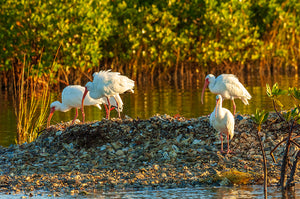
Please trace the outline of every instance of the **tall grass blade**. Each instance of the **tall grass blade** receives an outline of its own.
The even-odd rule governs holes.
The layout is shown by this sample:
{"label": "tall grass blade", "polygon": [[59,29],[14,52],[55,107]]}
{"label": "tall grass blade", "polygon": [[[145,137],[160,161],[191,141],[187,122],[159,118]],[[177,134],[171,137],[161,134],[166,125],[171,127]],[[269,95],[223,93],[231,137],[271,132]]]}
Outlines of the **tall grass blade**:
{"label": "tall grass blade", "polygon": [[[16,144],[22,144],[26,142],[28,143],[34,141],[37,137],[39,132],[45,125],[47,117],[47,109],[50,103],[50,97],[49,88],[48,84],[39,84],[38,79],[33,77],[29,74],[30,70],[30,63],[26,63],[26,58],[24,57],[24,63],[22,67],[22,73],[20,79],[17,79],[14,73],[14,96],[13,96],[16,118],[17,116],[17,131]],[[27,73],[24,72],[27,71]]]}

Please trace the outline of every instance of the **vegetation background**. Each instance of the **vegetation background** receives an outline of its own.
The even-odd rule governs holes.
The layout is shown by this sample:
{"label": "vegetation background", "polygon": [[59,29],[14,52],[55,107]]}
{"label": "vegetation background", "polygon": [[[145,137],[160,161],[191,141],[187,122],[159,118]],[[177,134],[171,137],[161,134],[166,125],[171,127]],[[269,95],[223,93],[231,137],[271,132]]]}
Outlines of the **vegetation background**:
{"label": "vegetation background", "polygon": [[177,0],[162,1],[158,0],[65,0],[52,0],[48,1],[36,0],[31,1],[21,0],[2,0],[0,4],[0,72],[2,89],[10,84],[14,72],[17,78],[22,74],[21,67],[26,66],[29,76],[44,82],[51,80],[54,84],[80,84],[88,79],[94,71],[102,69],[111,69],[122,73],[139,82],[146,80],[166,79],[175,81],[179,78],[203,77],[207,72],[217,72],[237,73],[242,71],[266,73],[274,73],[284,71],[298,72],[300,57],[300,2],[296,0],[192,0],[185,1]]}

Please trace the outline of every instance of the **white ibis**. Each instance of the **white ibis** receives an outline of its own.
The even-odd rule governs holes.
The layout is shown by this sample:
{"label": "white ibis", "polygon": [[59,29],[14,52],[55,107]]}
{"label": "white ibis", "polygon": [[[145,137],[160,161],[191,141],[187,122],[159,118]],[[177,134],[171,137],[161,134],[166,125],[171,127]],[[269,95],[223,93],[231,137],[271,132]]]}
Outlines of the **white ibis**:
{"label": "white ibis", "polygon": [[216,106],[213,112],[211,113],[210,118],[210,123],[214,128],[216,130],[220,133],[221,145],[221,153],[223,153],[223,139],[222,135],[223,133],[227,135],[227,154],[231,152],[229,149],[229,141],[234,135],[234,126],[235,122],[234,117],[231,112],[227,109],[226,108],[222,108],[222,97],[221,95],[217,95],[216,98]]}
{"label": "white ibis", "polygon": [[[85,87],[83,87],[79,85],[71,85],[64,88],[62,94],[62,104],[58,101],[52,102],[50,106],[50,114],[48,118],[47,124],[47,128],[50,124],[50,122],[53,114],[57,109],[57,111],[66,112],[73,108],[77,109],[76,110],[76,114],[72,122],[72,124],[73,124],[78,115],[78,108],[81,108],[81,104],[84,91],[85,91]],[[97,107],[101,110],[100,104],[108,104],[106,98],[101,98],[96,100],[87,95],[86,99],[84,103],[84,106],[90,106],[92,105]],[[123,103],[120,97],[121,96],[117,96],[118,102],[121,106],[117,109],[118,112],[123,110],[122,109]],[[110,99],[112,106],[116,107],[117,103],[113,98]],[[83,114],[83,122],[84,120],[84,114],[82,108],[81,110]]]}
{"label": "white ibis", "polygon": [[94,99],[98,99],[104,97],[106,97],[108,102],[108,107],[109,105],[108,112],[106,118],[109,119],[110,115],[110,106],[111,106],[109,98],[114,97],[117,103],[117,107],[119,110],[119,104],[118,99],[115,98],[116,95],[121,94],[127,91],[134,92],[133,90],[134,86],[134,81],[125,76],[119,74],[121,73],[117,72],[111,72],[109,69],[108,71],[104,71],[96,72],[93,75],[93,82],[88,82],[85,86],[85,90],[84,94],[82,98],[82,109],[83,111],[83,106],[86,94],[87,94],[88,90],[90,94],[90,97]]}
{"label": "white ibis", "polygon": [[225,99],[229,99],[232,100],[234,112],[233,111],[234,116],[236,112],[236,106],[234,100],[236,98],[241,99],[244,104],[246,105],[250,104],[248,102],[251,98],[251,96],[244,86],[243,86],[235,75],[229,74],[225,74],[219,75],[216,79],[214,75],[210,74],[208,75],[207,75],[205,79],[205,83],[203,87],[201,98],[201,99],[203,105],[203,99],[204,91],[208,85],[209,89],[212,93],[219,94]]}

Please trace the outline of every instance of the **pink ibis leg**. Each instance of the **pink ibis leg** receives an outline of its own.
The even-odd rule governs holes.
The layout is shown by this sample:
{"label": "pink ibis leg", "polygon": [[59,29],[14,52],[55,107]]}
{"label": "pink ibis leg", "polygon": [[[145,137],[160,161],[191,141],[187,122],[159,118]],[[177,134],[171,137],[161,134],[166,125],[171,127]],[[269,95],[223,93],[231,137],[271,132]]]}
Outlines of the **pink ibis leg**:
{"label": "pink ibis leg", "polygon": [[[108,119],[108,109],[106,105],[107,104],[104,104],[106,112],[106,119]],[[111,107],[110,110],[110,111],[115,109],[115,107]]]}
{"label": "pink ibis leg", "polygon": [[87,88],[85,86],[85,90],[83,95],[81,104],[82,118],[83,124],[85,120],[84,107],[84,100],[88,92]]}
{"label": "pink ibis leg", "polygon": [[232,152],[230,150],[229,147],[229,133],[227,131],[227,154]]}
{"label": "pink ibis leg", "polygon": [[117,110],[119,118],[121,119],[120,111],[118,102],[115,98],[115,97],[113,98],[115,99],[117,106]]}
{"label": "pink ibis leg", "polygon": [[107,119],[110,119],[110,113],[111,105],[108,97],[105,98],[107,98],[108,106],[108,110]]}
{"label": "pink ibis leg", "polygon": [[220,132],[220,136],[221,144],[221,153],[224,153],[223,148],[223,139],[222,132]]}
{"label": "pink ibis leg", "polygon": [[234,111],[233,109],[233,115],[235,115],[236,111],[236,106],[234,100],[235,99],[232,100],[233,106]]}
{"label": "pink ibis leg", "polygon": [[[85,114],[83,109],[81,107],[80,109],[82,113],[82,121],[84,124],[85,118]],[[76,110],[77,115],[78,115],[77,111],[77,107]],[[77,116],[76,115],[76,117],[77,117]],[[74,120],[75,120],[75,119],[74,118]]]}
{"label": "pink ibis leg", "polygon": [[106,105],[107,104],[104,104],[106,112],[106,119],[108,119],[108,109]]}
{"label": "pink ibis leg", "polygon": [[72,122],[73,125],[75,121],[78,116],[78,108],[76,108],[76,113],[74,118]]}

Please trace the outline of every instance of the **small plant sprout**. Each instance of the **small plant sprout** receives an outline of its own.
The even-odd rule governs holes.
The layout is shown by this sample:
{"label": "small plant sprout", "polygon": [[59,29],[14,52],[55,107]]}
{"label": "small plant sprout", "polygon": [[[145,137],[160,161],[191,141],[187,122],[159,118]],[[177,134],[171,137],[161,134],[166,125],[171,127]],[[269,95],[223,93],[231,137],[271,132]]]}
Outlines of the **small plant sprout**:
{"label": "small plant sprout", "polygon": [[272,88],[272,91],[271,89],[269,85],[270,84],[266,84],[266,92],[269,98],[270,97],[272,99],[273,103],[273,107],[277,114],[281,119],[283,119],[281,115],[279,113],[277,109],[276,104],[280,106],[280,108],[282,108],[285,106],[280,102],[279,97],[283,95],[287,95],[285,94],[289,91],[285,90],[283,90],[278,87],[278,83],[275,83]]}
{"label": "small plant sprout", "polygon": [[263,144],[261,138],[260,133],[261,135],[261,127],[263,123],[267,120],[269,113],[264,110],[262,111],[258,111],[260,110],[256,109],[256,112],[254,116],[251,116],[251,119],[256,123],[257,127],[257,137],[260,144],[261,149],[263,158],[264,168],[264,197],[267,198],[267,164],[266,157]]}
{"label": "small plant sprout", "polygon": [[264,110],[262,111],[258,111],[260,110],[256,109],[256,112],[254,116],[251,116],[251,119],[259,126],[257,127],[259,132],[261,131],[261,125],[267,120],[269,113]]}

